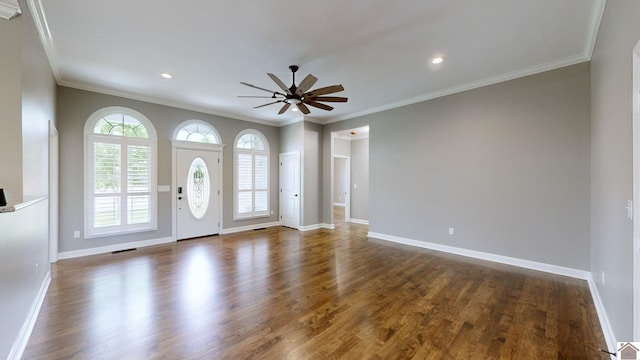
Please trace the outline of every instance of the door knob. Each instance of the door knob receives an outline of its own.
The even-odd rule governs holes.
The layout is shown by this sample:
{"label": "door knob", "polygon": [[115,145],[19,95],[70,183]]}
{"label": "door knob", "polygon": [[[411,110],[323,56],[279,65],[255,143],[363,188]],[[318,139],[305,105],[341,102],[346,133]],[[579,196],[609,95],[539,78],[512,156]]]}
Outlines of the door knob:
{"label": "door knob", "polygon": [[182,200],[182,197],[178,197],[178,200]]}
{"label": "door knob", "polygon": [[298,197],[298,194],[296,194],[293,196]]}

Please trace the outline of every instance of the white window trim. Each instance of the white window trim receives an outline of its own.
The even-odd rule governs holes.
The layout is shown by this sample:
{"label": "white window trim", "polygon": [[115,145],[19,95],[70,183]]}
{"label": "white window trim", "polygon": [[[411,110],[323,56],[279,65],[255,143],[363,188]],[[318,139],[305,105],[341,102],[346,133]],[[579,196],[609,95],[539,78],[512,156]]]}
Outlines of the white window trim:
{"label": "white window trim", "polygon": [[[233,195],[233,221],[269,217],[270,215],[270,186],[271,168],[270,145],[265,135],[260,131],[253,129],[247,129],[239,132],[233,143]],[[263,155],[267,155],[267,210],[259,212],[254,212],[247,214],[238,215],[238,165],[237,163],[239,154]],[[265,151],[258,150],[242,149],[237,148],[238,140],[243,136],[250,133],[259,136],[265,144]]]}
{"label": "white window trim", "polygon": [[[219,143],[203,143],[206,144],[222,144],[222,139],[218,131],[210,124],[204,121],[200,120],[192,119],[193,120],[188,120],[181,123],[175,128],[172,137],[172,141],[183,141],[181,140],[177,140],[177,136],[182,129],[190,125],[195,124],[201,125],[207,127],[216,137]],[[192,140],[187,142],[193,142]]]}
{"label": "white window trim", "polygon": [[[141,113],[125,107],[113,106],[100,109],[89,116],[84,126],[84,180],[84,230],[85,238],[93,238],[157,230],[157,133],[151,121]],[[150,211],[151,222],[142,224],[123,224],[103,230],[98,230],[93,227],[93,201],[94,197],[93,158],[94,143],[97,138],[104,142],[111,142],[125,145],[134,144],[150,145],[151,149],[150,160],[151,164],[150,185]],[[149,138],[144,140],[139,138],[110,136],[106,135],[94,134],[94,129],[97,122],[106,116],[114,113],[120,113],[132,116],[142,123],[145,127]],[[121,216],[126,218],[126,208],[123,208]]]}

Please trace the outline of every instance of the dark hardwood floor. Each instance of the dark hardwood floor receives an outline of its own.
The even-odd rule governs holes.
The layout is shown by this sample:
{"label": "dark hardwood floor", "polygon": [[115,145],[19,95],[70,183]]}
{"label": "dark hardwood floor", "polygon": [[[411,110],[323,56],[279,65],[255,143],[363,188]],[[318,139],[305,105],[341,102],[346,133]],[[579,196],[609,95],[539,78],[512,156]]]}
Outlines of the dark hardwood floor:
{"label": "dark hardwood floor", "polygon": [[23,359],[499,359],[608,359],[597,348],[605,345],[587,283],[580,280],[366,238],[367,226],[345,223],[337,213],[336,229],[301,232],[282,227],[191,240],[128,252],[61,261],[53,266],[50,288]]}

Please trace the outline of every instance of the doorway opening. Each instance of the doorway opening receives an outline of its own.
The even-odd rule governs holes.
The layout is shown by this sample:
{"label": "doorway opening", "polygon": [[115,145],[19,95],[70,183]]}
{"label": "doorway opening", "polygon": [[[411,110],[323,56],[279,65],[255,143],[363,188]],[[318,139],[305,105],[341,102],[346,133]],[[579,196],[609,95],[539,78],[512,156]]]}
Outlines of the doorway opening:
{"label": "doorway opening", "polygon": [[[332,181],[331,188],[332,218],[334,223],[338,220],[342,221],[369,225],[368,205],[369,201],[369,126],[354,128],[331,133],[331,167]],[[339,213],[340,217],[335,217]]]}

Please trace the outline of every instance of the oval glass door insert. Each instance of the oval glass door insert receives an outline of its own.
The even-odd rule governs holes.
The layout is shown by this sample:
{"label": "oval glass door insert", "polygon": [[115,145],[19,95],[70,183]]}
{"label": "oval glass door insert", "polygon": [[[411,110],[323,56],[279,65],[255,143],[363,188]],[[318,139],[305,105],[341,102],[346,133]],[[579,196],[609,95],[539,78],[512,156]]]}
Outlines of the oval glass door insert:
{"label": "oval glass door insert", "polygon": [[201,219],[205,214],[209,204],[210,192],[210,180],[208,170],[206,164],[202,158],[196,157],[191,164],[187,180],[187,192],[189,208],[193,216],[197,219]]}

